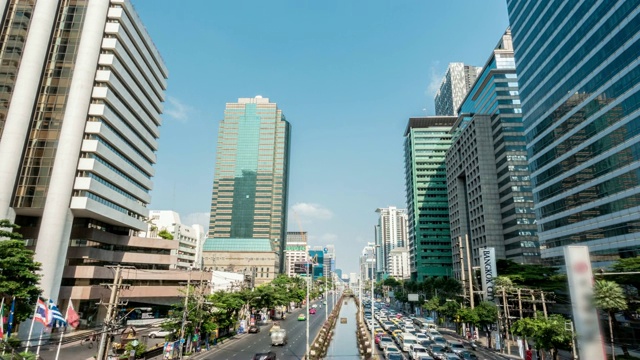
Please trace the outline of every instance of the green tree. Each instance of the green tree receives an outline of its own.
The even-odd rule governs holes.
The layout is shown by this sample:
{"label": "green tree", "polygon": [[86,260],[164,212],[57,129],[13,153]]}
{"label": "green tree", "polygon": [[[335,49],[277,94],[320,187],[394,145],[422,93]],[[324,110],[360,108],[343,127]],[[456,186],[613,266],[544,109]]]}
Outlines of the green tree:
{"label": "green tree", "polygon": [[158,236],[161,238],[168,240],[173,240],[174,238],[172,234],[165,229],[162,229],[162,230],[158,232]]}
{"label": "green tree", "polygon": [[459,320],[459,322],[468,324],[473,325],[477,325],[479,320],[477,313],[473,309],[465,307],[461,308],[459,308],[456,313],[457,320]]}
{"label": "green tree", "polygon": [[510,260],[501,259],[496,261],[497,269],[497,273],[510,279],[515,287],[522,287],[535,288],[550,292],[560,290],[567,291],[567,283],[566,276],[557,274],[557,268],[546,266],[539,264],[519,264]]}
{"label": "green tree", "polygon": [[496,306],[494,303],[486,301],[482,301],[473,309],[478,319],[476,324],[483,329],[485,329],[492,325],[496,323],[498,318],[498,311]]}
{"label": "green tree", "polygon": [[[613,324],[616,312],[626,310],[627,308],[627,302],[622,288],[616,283],[612,281],[602,280],[596,280],[594,288],[594,303],[597,308],[607,313],[609,326],[612,357],[615,360],[615,354]],[[625,355],[629,355],[628,349],[625,345],[623,348]]]}
{"label": "green tree", "polygon": [[33,259],[34,252],[26,248],[21,234],[17,233],[18,226],[5,219],[0,219],[0,239],[4,238],[9,240],[0,241],[0,276],[0,294],[4,299],[6,304],[10,303],[15,295],[16,300],[15,321],[17,323],[24,321],[32,314],[34,305],[42,290],[38,287],[40,264]]}
{"label": "green tree", "polygon": [[558,348],[570,345],[572,335],[570,330],[567,330],[565,325],[566,319],[560,315],[555,314],[545,318],[541,313],[535,318],[525,318],[515,321],[512,325],[511,329],[514,334],[533,339],[537,348],[545,350],[551,351],[553,358],[557,360],[558,352]]}

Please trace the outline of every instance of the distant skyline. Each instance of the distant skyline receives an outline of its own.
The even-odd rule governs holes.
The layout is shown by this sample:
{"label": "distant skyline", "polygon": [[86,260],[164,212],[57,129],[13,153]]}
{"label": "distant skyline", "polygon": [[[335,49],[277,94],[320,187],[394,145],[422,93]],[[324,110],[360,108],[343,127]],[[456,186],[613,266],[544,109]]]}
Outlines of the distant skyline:
{"label": "distant skyline", "polygon": [[168,66],[169,80],[150,209],[177,211],[185,224],[196,223],[208,226],[218,126],[223,117],[225,104],[243,97],[265,96],[278,105],[292,126],[292,139],[288,231],[308,231],[310,245],[336,244],[337,266],[346,273],[358,271],[357,258],[368,241],[373,243],[378,207],[406,207],[403,157],[403,136],[409,117],[434,115],[434,97],[448,64],[453,61],[482,67],[508,24],[505,0],[436,2],[413,0],[398,2],[369,0],[363,8],[362,3],[338,1],[306,2],[287,0],[270,3],[254,1],[233,2],[191,1],[187,3],[164,0],[152,1],[132,0],[137,11]]}

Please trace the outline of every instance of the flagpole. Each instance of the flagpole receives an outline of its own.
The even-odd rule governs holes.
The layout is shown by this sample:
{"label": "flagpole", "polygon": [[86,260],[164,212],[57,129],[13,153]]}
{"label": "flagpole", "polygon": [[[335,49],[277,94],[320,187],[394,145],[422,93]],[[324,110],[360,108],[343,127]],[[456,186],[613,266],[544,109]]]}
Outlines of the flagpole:
{"label": "flagpole", "polygon": [[[62,330],[59,341],[56,353],[55,360],[58,360],[60,352],[61,346],[66,329],[66,325]],[[66,311],[65,316],[65,320],[68,319],[69,307],[71,303],[71,299],[69,299],[69,302]]]}
{"label": "flagpole", "polygon": [[28,353],[30,348],[31,342],[31,338],[37,312],[38,307],[38,303],[39,297],[38,297],[36,302],[35,305],[34,313],[32,321],[30,327],[27,343],[26,348],[26,352]]}
{"label": "flagpole", "polygon": [[39,339],[36,352],[36,360],[39,356],[39,352],[40,352],[41,345],[44,329],[45,328],[43,325],[43,329],[42,327],[39,337]]}

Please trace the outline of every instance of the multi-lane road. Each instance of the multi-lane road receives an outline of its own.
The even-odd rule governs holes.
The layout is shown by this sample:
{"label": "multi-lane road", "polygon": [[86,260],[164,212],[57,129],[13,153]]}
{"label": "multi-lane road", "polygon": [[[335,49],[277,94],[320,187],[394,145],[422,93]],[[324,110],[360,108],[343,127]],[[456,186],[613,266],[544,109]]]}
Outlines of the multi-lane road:
{"label": "multi-lane road", "polygon": [[[306,321],[297,321],[298,315],[306,312],[306,306],[302,309],[296,309],[290,314],[288,314],[286,320],[280,321],[280,326],[286,330],[288,335],[288,343],[283,346],[271,346],[271,340],[269,334],[269,330],[273,324],[262,326],[260,332],[255,334],[245,334],[241,335],[236,339],[219,344],[208,352],[199,354],[193,358],[197,360],[226,360],[251,359],[257,353],[264,353],[272,351],[276,354],[278,360],[283,359],[300,359],[306,354]],[[325,307],[320,299],[319,301],[310,302],[323,307],[317,309],[317,313],[308,316],[310,332],[310,343],[314,339],[325,320]],[[333,308],[333,296],[329,295],[327,304],[329,314]]]}

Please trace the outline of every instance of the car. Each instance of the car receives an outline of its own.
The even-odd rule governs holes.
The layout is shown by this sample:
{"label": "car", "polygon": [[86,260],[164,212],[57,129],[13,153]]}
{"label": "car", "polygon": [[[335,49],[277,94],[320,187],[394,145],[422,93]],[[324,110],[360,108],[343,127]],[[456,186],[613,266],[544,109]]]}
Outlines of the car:
{"label": "car", "polygon": [[427,335],[426,335],[422,333],[416,332],[418,333],[414,334],[415,335],[417,340],[420,341],[424,340],[428,340],[428,339]]}
{"label": "car", "polygon": [[384,353],[385,359],[389,359],[389,354],[394,353],[396,353],[402,355],[401,351],[396,347],[392,345],[388,345],[384,350]]}
{"label": "car", "polygon": [[309,314],[316,314],[316,310],[315,308],[311,308],[309,311]]}
{"label": "car", "polygon": [[393,340],[388,336],[381,336],[379,341],[378,343],[378,347],[380,350],[384,350],[388,345],[393,345]]}
{"label": "car", "polygon": [[267,352],[269,353],[257,353],[253,356],[252,360],[277,360],[277,358],[276,353],[272,352]]}
{"label": "car", "polygon": [[428,339],[424,339],[422,340],[418,340],[419,344],[428,349],[431,345],[435,344],[436,343],[432,340]]}
{"label": "car", "polygon": [[323,304],[326,305],[327,303],[326,299],[324,302],[323,300]]}
{"label": "car", "polygon": [[428,349],[428,351],[433,358],[442,360],[446,350],[444,345],[434,344],[435,345],[431,345]]}
{"label": "car", "polygon": [[148,334],[149,338],[164,337],[171,334],[174,331],[169,330],[159,329],[152,331]]}
{"label": "car", "polygon": [[449,341],[447,345],[447,349],[448,348],[450,352],[452,352],[456,354],[460,352],[465,350],[465,348],[463,344],[461,342],[457,341]]}
{"label": "car", "polygon": [[404,360],[404,357],[399,353],[389,353],[387,356],[387,360]]}
{"label": "car", "polygon": [[415,360],[434,360],[434,358],[428,355],[421,355],[414,359]]}
{"label": "car", "polygon": [[248,333],[259,333],[260,331],[260,327],[259,327],[255,325],[251,325],[248,329]]}
{"label": "car", "polygon": [[300,314],[297,319],[299,321],[304,321],[306,320],[306,316],[304,314]]}
{"label": "car", "polygon": [[445,353],[443,357],[440,358],[443,360],[460,360],[458,356],[454,353]]}
{"label": "car", "polygon": [[445,346],[447,345],[447,341],[444,337],[440,336],[436,336],[432,337],[432,339],[435,343],[440,345]]}
{"label": "car", "polygon": [[410,348],[409,356],[414,360],[420,357],[421,356],[429,356],[427,349],[420,345],[412,345]]}
{"label": "car", "polygon": [[315,308],[319,307],[318,306],[317,304],[314,304],[310,307]]}
{"label": "car", "polygon": [[477,355],[472,352],[468,350],[464,350],[457,353],[457,356],[462,360],[478,360],[478,359]]}

